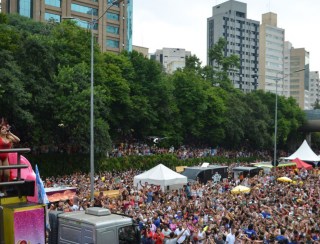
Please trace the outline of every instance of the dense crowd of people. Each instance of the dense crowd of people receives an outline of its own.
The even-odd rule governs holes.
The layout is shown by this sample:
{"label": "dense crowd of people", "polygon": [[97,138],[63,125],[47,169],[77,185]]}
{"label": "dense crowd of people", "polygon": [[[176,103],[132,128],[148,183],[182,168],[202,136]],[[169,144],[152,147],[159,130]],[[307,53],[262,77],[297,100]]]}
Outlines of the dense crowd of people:
{"label": "dense crowd of people", "polygon": [[[169,147],[162,147],[157,143],[121,143],[112,146],[111,150],[107,152],[107,156],[112,158],[116,157],[135,156],[142,156],[153,155],[166,154],[170,153],[174,155],[180,159],[197,158],[201,158],[211,156],[222,156],[234,159],[242,157],[249,157],[254,156],[258,157],[262,159],[268,159],[272,156],[272,152],[264,150],[259,151],[255,150],[249,150],[244,146],[239,150],[227,150],[220,147],[212,148],[214,147],[204,147],[200,148],[195,146],[181,146],[177,148],[173,146]],[[79,148],[73,148],[62,145],[60,146],[53,146],[43,145],[39,147],[32,146],[32,153],[36,154],[41,153],[59,152],[74,153],[81,151]],[[279,152],[280,156],[287,155],[287,152]],[[20,143],[24,147],[29,147],[29,145],[24,145]]]}
{"label": "dense crowd of people", "polygon": [[[96,206],[108,208],[115,213],[125,214],[132,217],[139,225],[139,229],[141,233],[141,243],[187,243],[208,244],[215,243],[219,244],[226,243],[320,243],[320,213],[319,209],[320,197],[320,176],[317,170],[293,169],[286,168],[266,174],[262,173],[251,178],[235,179],[232,176],[218,183],[210,181],[203,183],[199,182],[189,183],[178,190],[165,192],[157,185],[133,185],[133,177],[141,172],[134,170],[129,170],[125,172],[100,172],[95,179],[95,191],[101,193],[90,202],[90,176],[78,172],[68,176],[46,178],[45,183],[46,187],[61,185],[76,187],[78,191],[73,198],[66,201],[61,201],[51,204],[51,211],[59,210],[64,211],[82,211],[89,207]],[[232,194],[230,190],[239,184],[249,187],[251,191],[247,193]],[[103,194],[107,190],[119,190],[119,195],[111,198]],[[291,178],[293,183],[278,182],[278,178],[284,176]]]}
{"label": "dense crowd of people", "polygon": [[171,153],[175,155],[180,159],[197,158],[212,156],[223,156],[229,158],[235,158],[257,156],[265,159],[269,158],[270,152],[266,151],[251,151],[243,148],[242,150],[234,151],[226,150],[219,147],[215,148],[209,147],[205,147],[200,149],[197,147],[186,146],[182,146],[178,148],[172,146],[168,148],[160,147],[156,144],[151,145],[138,143],[130,144],[126,143],[122,143],[118,145],[119,146],[114,145],[109,155],[111,157],[118,157],[138,155],[149,155],[166,154]]}

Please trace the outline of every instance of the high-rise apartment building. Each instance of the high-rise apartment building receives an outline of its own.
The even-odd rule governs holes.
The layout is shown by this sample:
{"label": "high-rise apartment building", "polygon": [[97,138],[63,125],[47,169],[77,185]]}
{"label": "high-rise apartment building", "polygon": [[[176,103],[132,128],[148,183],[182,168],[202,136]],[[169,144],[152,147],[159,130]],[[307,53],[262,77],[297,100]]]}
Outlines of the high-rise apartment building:
{"label": "high-rise apartment building", "polygon": [[282,29],[277,27],[277,14],[269,12],[262,15],[262,21],[260,27],[259,50],[259,89],[265,90],[267,92],[277,93],[284,96],[289,97],[289,80],[285,79],[286,73],[284,69],[284,41],[285,31]]}
{"label": "high-rise apartment building", "polygon": [[317,71],[310,71],[309,80],[309,103],[311,107],[311,109],[313,109],[315,104],[320,102],[320,89],[319,72]]}
{"label": "high-rise apartment building", "polygon": [[191,52],[186,50],[182,48],[164,48],[160,50],[158,48],[155,53],[156,54],[151,55],[151,59],[157,60],[159,62],[163,65],[164,71],[168,73],[172,73],[179,68],[183,68],[185,67],[186,59],[187,56],[191,56]]}
{"label": "high-rise apartment building", "polygon": [[290,53],[290,95],[291,97],[295,98],[298,104],[301,109],[309,109],[310,106],[309,103],[309,53],[303,48],[291,48]]}
{"label": "high-rise apartment building", "polygon": [[[229,75],[235,87],[240,89],[245,92],[249,92],[258,88],[259,66],[259,21],[251,20],[247,18],[247,4],[233,0],[231,0],[212,7],[212,17],[207,19],[207,53],[221,37],[225,38],[227,42],[227,46],[224,51],[224,55],[228,56],[232,54],[238,55],[240,60],[240,68],[237,70],[230,70]],[[207,60],[208,64],[213,65],[208,58]]]}
{"label": "high-rise apartment building", "polygon": [[[102,16],[93,27],[93,30],[102,51],[109,51],[118,53],[124,50],[132,51],[132,0],[125,0],[120,3],[114,4],[114,0],[48,0],[2,0],[2,13],[16,13],[33,19],[37,21],[51,21],[60,22],[65,18],[73,18],[80,27],[91,29],[90,24],[93,17],[94,20]],[[107,13],[104,12],[108,9]]]}
{"label": "high-rise apartment building", "polygon": [[[283,90],[283,94],[280,94],[288,97],[290,96],[290,74],[291,70],[290,67],[290,63],[291,57],[290,59],[290,54],[292,47],[292,43],[288,41],[285,41],[284,44],[284,50],[283,73],[282,80],[284,88]],[[287,83],[289,87],[286,87]]]}

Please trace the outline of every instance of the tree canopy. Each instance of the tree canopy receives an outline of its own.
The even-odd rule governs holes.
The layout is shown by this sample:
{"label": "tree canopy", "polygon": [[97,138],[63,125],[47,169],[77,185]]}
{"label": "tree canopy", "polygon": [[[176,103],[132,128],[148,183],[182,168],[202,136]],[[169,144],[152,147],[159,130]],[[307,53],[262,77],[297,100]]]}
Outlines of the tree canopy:
{"label": "tree canopy", "polygon": [[[119,55],[111,53],[101,53],[97,43],[94,48],[94,113],[95,151],[106,152],[113,143],[128,141],[144,141],[151,136],[166,137],[165,145],[179,145],[183,144],[214,147],[221,146],[233,149],[238,149],[245,146],[254,149],[272,149],[274,132],[274,94],[257,91],[247,94],[233,88],[228,75],[228,70],[239,66],[238,56],[224,57],[223,53],[226,43],[222,38],[209,52],[210,66],[201,66],[200,60],[194,55],[186,59],[186,67],[171,74],[164,73],[160,64],[143,56],[137,52],[124,52]],[[6,15],[0,14],[0,96],[1,116],[6,117],[23,143],[32,147],[51,147],[58,151],[77,152],[87,152],[89,147],[90,101],[90,33],[79,27],[72,21],[64,21],[60,24],[35,22],[29,19],[16,15]],[[287,143],[300,135],[298,129],[304,121],[304,114],[293,99],[279,96],[278,139],[280,147],[285,148]]]}

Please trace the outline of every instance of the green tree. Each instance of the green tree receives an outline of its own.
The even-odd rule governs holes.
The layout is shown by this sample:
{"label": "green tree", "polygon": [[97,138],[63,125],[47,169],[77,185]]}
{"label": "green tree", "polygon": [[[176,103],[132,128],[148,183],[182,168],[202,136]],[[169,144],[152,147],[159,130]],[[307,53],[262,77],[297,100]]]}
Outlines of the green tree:
{"label": "green tree", "polygon": [[[210,67],[205,69],[207,78],[210,80],[211,79],[213,85],[218,85],[225,89],[229,89],[232,88],[232,84],[228,74],[228,72],[233,71],[239,67],[239,57],[233,54],[229,56],[225,56],[225,51],[227,42],[224,38],[220,38],[216,44],[210,49],[208,55],[209,59]],[[208,70],[211,66],[212,71]]]}
{"label": "green tree", "polygon": [[[20,48],[22,38],[20,32],[10,25],[4,24],[0,24],[0,74],[1,72],[0,81],[0,96],[1,116],[6,117],[10,123],[14,123],[15,127],[20,124],[27,123],[32,120],[32,115],[27,108],[31,101],[31,95],[28,91],[26,86],[23,81],[24,75],[22,70],[17,61],[16,56]],[[6,22],[7,18],[6,15],[2,15],[2,22]],[[15,129],[21,129],[20,127]]]}
{"label": "green tree", "polygon": [[243,145],[246,139],[246,134],[245,127],[246,123],[248,123],[247,119],[248,111],[249,107],[245,101],[245,94],[239,90],[234,89],[224,95],[227,110],[225,114],[225,121],[224,125],[225,133],[226,137],[221,146],[228,148],[235,148],[240,146],[238,145]]}
{"label": "green tree", "polygon": [[273,146],[272,135],[270,132],[270,120],[271,122],[273,117],[270,113],[268,108],[265,104],[263,99],[264,92],[259,90],[246,95],[245,98],[247,106],[247,111],[246,122],[244,127],[245,133],[246,131],[245,139],[247,139],[249,144],[251,148],[260,149],[269,149]]}

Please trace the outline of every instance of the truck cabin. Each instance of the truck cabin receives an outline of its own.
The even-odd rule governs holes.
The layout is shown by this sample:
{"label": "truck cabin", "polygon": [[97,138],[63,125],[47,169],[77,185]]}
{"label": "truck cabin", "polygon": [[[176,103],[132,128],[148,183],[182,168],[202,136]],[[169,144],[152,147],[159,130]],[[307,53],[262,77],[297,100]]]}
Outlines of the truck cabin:
{"label": "truck cabin", "polygon": [[133,244],[140,243],[140,232],[138,231],[137,224],[128,216],[117,214],[112,214],[108,209],[96,207],[92,207],[84,211],[77,211],[57,214],[58,211],[54,211],[49,215],[57,215],[55,216],[51,216],[51,220],[55,222],[53,226],[56,228],[49,236],[49,243],[67,244],[76,243],[82,244],[89,243],[102,244],[106,243],[123,244]]}
{"label": "truck cabin", "polygon": [[243,166],[239,167],[234,167],[232,170],[235,181],[237,179],[242,179],[246,177],[248,177],[250,178],[255,176],[259,174],[262,169],[263,168],[257,167],[246,167]]}
{"label": "truck cabin", "polygon": [[207,167],[195,166],[190,167],[186,167],[184,170],[181,174],[187,177],[189,182],[190,181],[198,181],[201,183],[206,184],[208,181],[219,182],[228,177],[228,166],[212,165],[208,165]]}

